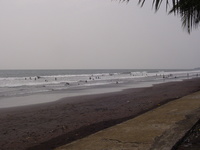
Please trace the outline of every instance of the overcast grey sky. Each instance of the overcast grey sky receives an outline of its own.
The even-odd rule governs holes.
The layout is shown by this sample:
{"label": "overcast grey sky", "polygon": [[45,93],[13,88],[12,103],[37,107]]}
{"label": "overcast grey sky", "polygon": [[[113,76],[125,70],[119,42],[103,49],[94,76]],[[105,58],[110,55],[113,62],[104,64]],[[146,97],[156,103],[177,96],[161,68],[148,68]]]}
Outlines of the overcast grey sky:
{"label": "overcast grey sky", "polygon": [[138,0],[132,0],[128,3],[120,3],[116,1],[106,0],[0,0],[0,69],[155,69],[166,69],[189,68],[200,67],[200,47],[199,49],[200,30],[194,30],[190,35],[182,29],[180,18],[172,15],[167,15],[164,9],[160,10],[156,13],[151,9],[151,0],[148,1],[142,9],[137,4]]}

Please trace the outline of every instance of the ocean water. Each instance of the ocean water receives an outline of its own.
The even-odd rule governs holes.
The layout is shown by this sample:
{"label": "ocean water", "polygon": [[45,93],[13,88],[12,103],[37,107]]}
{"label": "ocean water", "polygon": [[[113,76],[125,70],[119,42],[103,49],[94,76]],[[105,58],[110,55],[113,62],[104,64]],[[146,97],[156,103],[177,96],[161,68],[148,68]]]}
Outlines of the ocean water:
{"label": "ocean water", "polygon": [[0,97],[20,95],[36,93],[40,92],[64,90],[77,87],[88,87],[112,84],[120,83],[137,82],[142,82],[155,81],[163,80],[163,75],[168,79],[172,79],[177,78],[177,79],[195,76],[200,73],[200,70],[157,70],[153,69],[149,70],[144,70],[146,69],[140,70],[132,69],[116,70],[111,70],[0,70]]}
{"label": "ocean water", "polygon": [[[16,102],[16,97],[23,96],[28,96],[36,94],[47,93],[54,93],[58,92],[63,93],[73,93],[72,96],[84,94],[90,94],[90,89],[95,89],[97,93],[112,92],[116,90],[135,87],[141,87],[150,86],[154,84],[173,81],[178,81],[189,78],[200,77],[200,70],[175,70],[149,69],[151,70],[143,69],[139,70],[135,69],[101,70],[93,70],[0,70],[0,108],[3,103],[7,103],[6,98],[12,97],[13,100],[9,100],[9,104],[10,103],[15,100]],[[81,92],[87,89],[87,93]],[[60,95],[61,97],[65,97],[65,95]],[[27,103],[30,104],[28,101],[27,99]],[[21,103],[26,103],[25,101]],[[48,102],[48,99],[45,101]],[[106,90],[102,89],[106,88]]]}

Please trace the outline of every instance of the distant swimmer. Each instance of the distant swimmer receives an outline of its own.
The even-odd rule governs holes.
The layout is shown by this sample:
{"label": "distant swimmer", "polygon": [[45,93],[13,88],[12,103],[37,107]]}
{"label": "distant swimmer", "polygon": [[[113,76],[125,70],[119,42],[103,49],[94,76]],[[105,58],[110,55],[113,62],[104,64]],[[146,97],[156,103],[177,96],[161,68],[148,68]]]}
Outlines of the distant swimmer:
{"label": "distant swimmer", "polygon": [[55,80],[56,82],[57,78],[55,78]]}
{"label": "distant swimmer", "polygon": [[65,85],[69,85],[68,81],[67,83],[66,81]]}

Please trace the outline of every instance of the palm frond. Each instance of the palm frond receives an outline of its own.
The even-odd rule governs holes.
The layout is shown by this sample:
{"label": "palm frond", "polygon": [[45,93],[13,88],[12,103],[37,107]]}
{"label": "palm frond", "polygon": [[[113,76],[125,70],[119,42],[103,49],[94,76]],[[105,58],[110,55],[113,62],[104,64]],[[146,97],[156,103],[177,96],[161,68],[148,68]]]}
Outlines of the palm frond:
{"label": "palm frond", "polygon": [[[193,28],[197,28],[199,26],[200,20],[200,0],[171,0],[172,8],[170,8],[169,14],[174,13],[174,15],[180,15],[182,23],[183,28],[185,29],[190,33]],[[152,7],[155,9],[156,13],[159,9],[163,1],[164,0],[153,0],[152,3]],[[144,6],[145,0],[139,0],[138,3],[139,4],[140,4],[142,8],[143,4]],[[166,12],[170,4],[170,0],[166,0]]]}

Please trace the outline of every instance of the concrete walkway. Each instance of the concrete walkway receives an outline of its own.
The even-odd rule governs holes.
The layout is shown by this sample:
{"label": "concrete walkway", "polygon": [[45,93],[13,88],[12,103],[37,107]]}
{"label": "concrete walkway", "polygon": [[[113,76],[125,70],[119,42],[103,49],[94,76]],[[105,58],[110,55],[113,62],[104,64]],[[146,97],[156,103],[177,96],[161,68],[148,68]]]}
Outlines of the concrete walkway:
{"label": "concrete walkway", "polygon": [[200,118],[200,91],[168,103],[157,108],[153,110],[147,112],[135,118],[114,126],[98,132],[94,134],[84,138],[58,148],[55,150],[169,150],[175,145],[178,140],[182,138],[185,134]]}

